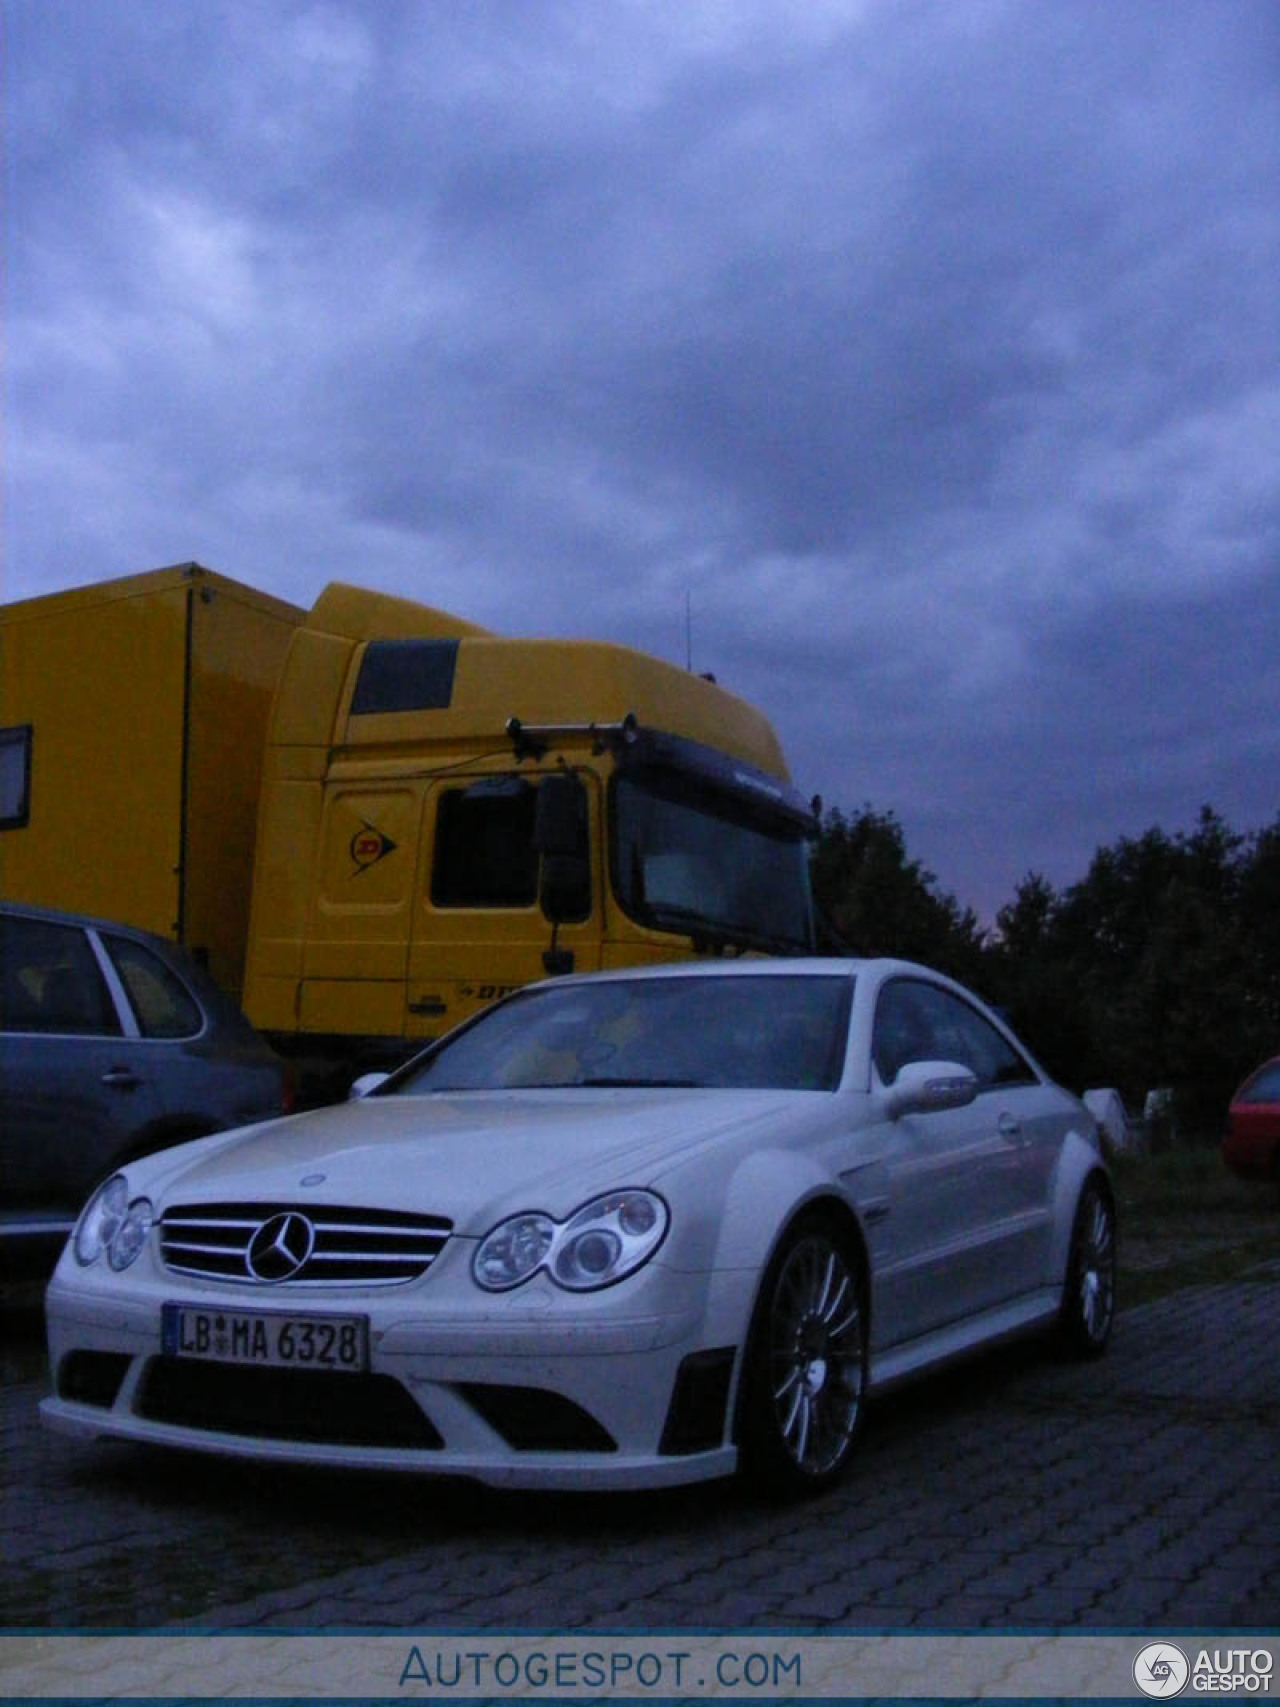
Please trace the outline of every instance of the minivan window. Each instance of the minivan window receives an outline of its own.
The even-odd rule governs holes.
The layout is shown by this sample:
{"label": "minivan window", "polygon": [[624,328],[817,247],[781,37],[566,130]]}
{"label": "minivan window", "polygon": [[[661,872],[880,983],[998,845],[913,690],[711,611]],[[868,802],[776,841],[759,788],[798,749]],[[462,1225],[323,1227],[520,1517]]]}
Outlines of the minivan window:
{"label": "minivan window", "polygon": [[10,915],[0,916],[0,1025],[5,1031],[49,1034],[119,1036],[121,1025],[105,981],[85,933],[81,928]]}
{"label": "minivan window", "polygon": [[173,1039],[193,1036],[201,1030],[203,1022],[201,1011],[179,978],[150,950],[131,940],[104,934],[102,939],[125,987],[143,1036],[156,1039]]}

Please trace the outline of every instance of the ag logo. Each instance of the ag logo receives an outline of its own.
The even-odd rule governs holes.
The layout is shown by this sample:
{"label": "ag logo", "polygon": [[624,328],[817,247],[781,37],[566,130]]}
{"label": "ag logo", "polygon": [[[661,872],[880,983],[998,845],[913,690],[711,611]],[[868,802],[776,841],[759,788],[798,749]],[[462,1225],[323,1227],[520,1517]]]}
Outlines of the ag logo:
{"label": "ag logo", "polygon": [[396,848],[397,844],[376,827],[362,820],[361,827],[351,838],[349,850],[357,876],[378,863]]}
{"label": "ag logo", "polygon": [[1167,1642],[1157,1642],[1147,1646],[1136,1657],[1133,1668],[1135,1682],[1145,1695],[1156,1698],[1168,1698],[1178,1695],[1186,1686],[1190,1672],[1190,1666],[1186,1656],[1179,1647]]}

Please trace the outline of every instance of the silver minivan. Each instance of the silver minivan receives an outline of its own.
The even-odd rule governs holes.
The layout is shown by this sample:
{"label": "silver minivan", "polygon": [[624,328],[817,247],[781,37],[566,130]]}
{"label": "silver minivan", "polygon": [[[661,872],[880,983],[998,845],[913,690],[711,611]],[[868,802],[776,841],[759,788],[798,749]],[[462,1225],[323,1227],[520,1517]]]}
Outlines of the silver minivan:
{"label": "silver minivan", "polygon": [[4,1268],[50,1266],[90,1191],[123,1161],[189,1139],[286,1112],[289,1096],[285,1065],[255,1032],[236,1006],[179,947],[143,930],[39,908],[4,903],[0,905],[0,1263]]}

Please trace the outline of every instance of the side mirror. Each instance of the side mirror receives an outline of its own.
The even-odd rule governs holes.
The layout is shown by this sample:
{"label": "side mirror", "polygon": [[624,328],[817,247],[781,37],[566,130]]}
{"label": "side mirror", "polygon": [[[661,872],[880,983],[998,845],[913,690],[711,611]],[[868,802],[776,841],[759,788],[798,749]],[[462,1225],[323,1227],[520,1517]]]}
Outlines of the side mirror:
{"label": "side mirror", "polygon": [[390,1076],[386,1071],[372,1071],[361,1075],[352,1083],[348,1095],[348,1100],[359,1100],[367,1096],[385,1082]]}
{"label": "side mirror", "polygon": [[579,777],[569,772],[557,772],[543,779],[538,788],[534,836],[535,849],[541,855],[539,898],[544,915],[555,924],[585,919],[591,911],[590,865],[588,855],[588,810],[586,789]]}
{"label": "side mirror", "polygon": [[584,920],[590,915],[591,907],[590,867],[586,858],[567,855],[548,855],[543,858],[540,878],[539,899],[545,918],[557,924]]}
{"label": "side mirror", "polygon": [[587,820],[587,790],[578,776],[569,771],[557,771],[546,777],[538,786],[534,835],[535,848],[541,855],[585,857]]}
{"label": "side mirror", "polygon": [[935,1061],[910,1062],[902,1068],[886,1096],[887,1113],[894,1120],[909,1114],[937,1113],[966,1106],[975,1101],[979,1086],[977,1077],[967,1068],[955,1062]]}

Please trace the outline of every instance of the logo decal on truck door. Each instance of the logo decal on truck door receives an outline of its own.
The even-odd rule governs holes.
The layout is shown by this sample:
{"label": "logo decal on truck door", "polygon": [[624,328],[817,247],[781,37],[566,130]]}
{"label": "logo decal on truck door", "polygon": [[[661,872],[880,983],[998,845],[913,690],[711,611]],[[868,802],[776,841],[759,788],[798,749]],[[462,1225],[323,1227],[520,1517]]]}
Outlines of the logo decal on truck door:
{"label": "logo decal on truck door", "polygon": [[349,849],[355,869],[353,875],[359,875],[378,863],[396,848],[397,844],[376,827],[362,819],[361,827],[351,838]]}

